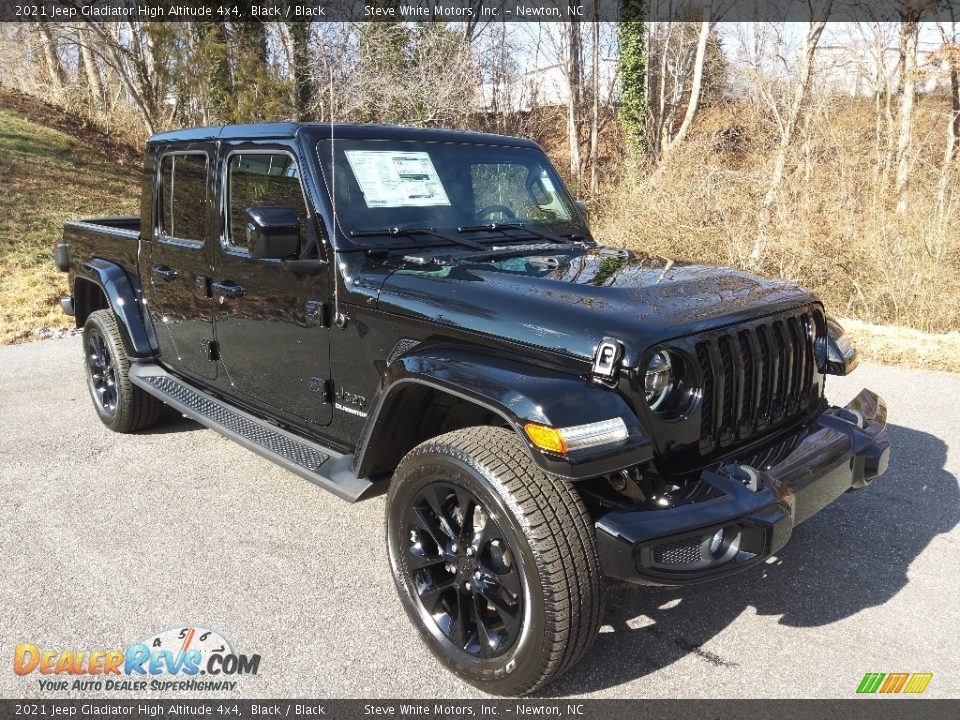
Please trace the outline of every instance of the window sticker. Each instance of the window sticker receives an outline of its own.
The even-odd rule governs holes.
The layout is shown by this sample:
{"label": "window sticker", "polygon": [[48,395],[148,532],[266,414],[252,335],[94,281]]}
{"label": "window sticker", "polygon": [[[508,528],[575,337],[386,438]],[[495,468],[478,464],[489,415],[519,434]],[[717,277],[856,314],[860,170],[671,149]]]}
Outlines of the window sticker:
{"label": "window sticker", "polygon": [[449,199],[428,153],[422,152],[347,150],[345,154],[355,177],[362,191],[368,208],[379,208],[421,206],[450,206]]}

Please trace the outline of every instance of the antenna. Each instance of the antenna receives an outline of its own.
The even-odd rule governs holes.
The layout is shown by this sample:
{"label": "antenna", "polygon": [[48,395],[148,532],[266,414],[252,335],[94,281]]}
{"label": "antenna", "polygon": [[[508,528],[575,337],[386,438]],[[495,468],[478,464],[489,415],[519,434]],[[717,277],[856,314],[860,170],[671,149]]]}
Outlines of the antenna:
{"label": "antenna", "polygon": [[330,167],[332,210],[332,224],[331,243],[333,251],[334,275],[334,323],[341,328],[345,325],[345,319],[340,312],[339,305],[339,283],[343,270],[340,265],[337,247],[336,234],[338,229],[336,179],[334,121],[334,87],[332,67],[330,67],[329,79],[330,113]]}

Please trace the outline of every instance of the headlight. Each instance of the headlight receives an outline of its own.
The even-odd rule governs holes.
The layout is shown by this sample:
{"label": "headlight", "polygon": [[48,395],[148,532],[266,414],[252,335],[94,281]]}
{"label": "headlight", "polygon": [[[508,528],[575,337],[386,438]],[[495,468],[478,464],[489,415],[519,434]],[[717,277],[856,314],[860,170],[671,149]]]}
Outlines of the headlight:
{"label": "headlight", "polygon": [[858,363],[858,353],[851,343],[843,328],[833,319],[828,317],[826,320],[827,336],[818,338],[817,342],[822,371],[827,374],[846,375],[856,368]]}
{"label": "headlight", "polygon": [[669,395],[674,385],[674,374],[671,360],[668,352],[660,351],[651,358],[646,368],[644,382],[645,398],[651,410],[657,410]]}

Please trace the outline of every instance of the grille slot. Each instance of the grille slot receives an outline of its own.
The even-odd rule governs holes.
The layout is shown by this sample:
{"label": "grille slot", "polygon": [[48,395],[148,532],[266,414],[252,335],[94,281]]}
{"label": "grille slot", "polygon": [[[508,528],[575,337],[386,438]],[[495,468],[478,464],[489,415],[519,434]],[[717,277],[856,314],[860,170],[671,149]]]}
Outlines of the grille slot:
{"label": "grille slot", "polygon": [[809,407],[815,364],[813,341],[807,329],[817,321],[812,312],[802,311],[767,319],[746,329],[734,328],[713,333],[696,344],[695,352],[704,381],[701,406],[700,451],[706,453],[747,439],[769,427],[786,422]]}

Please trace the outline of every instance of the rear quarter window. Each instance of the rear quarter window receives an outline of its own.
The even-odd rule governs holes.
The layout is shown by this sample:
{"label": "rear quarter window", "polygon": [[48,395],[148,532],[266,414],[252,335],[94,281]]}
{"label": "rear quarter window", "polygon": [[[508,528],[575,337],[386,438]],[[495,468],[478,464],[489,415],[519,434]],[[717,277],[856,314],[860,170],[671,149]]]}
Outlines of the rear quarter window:
{"label": "rear quarter window", "polygon": [[160,185],[158,193],[159,211],[159,232],[169,238],[202,242],[205,236],[207,199],[207,155],[202,153],[169,154],[162,157],[160,171]]}

